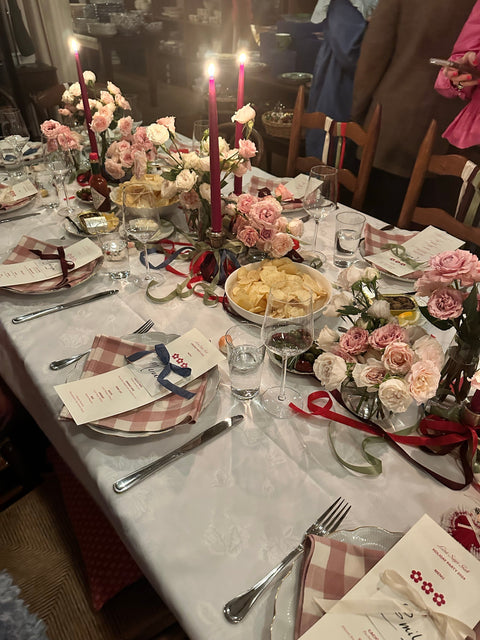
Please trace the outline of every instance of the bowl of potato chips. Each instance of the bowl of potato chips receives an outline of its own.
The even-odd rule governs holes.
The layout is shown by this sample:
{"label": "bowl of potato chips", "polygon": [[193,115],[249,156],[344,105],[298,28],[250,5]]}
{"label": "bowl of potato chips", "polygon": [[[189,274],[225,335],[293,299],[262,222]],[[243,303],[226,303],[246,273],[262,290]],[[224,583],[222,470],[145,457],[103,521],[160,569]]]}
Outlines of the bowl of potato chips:
{"label": "bowl of potato chips", "polygon": [[165,181],[159,174],[147,174],[140,179],[133,178],[112,189],[110,196],[112,202],[122,208],[124,197],[126,212],[137,217],[150,216],[155,212],[161,217],[169,213],[173,212],[178,201],[178,195],[168,198],[163,195],[165,192],[162,186]]}
{"label": "bowl of potato chips", "polygon": [[262,324],[265,312],[268,294],[272,286],[280,287],[292,301],[298,301],[302,299],[302,294],[307,290],[312,292],[314,311],[314,317],[321,315],[322,310],[330,301],[332,294],[332,286],[329,280],[322,274],[316,270],[302,263],[296,263],[285,257],[276,259],[265,260],[243,266],[233,272],[227,279],[225,285],[225,292],[232,309],[248,321],[258,324]]}

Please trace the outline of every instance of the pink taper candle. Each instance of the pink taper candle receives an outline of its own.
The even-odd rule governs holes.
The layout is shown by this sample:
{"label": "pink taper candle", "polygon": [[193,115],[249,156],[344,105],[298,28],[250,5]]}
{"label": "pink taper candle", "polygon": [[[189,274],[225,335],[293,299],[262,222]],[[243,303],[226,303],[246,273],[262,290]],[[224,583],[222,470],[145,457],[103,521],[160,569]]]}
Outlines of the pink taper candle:
{"label": "pink taper candle", "polygon": [[220,169],[218,130],[218,120],[214,71],[214,66],[210,65],[208,69],[209,81],[209,142],[210,164],[210,179],[211,201],[211,225],[214,232],[220,233],[222,229]]}
{"label": "pink taper candle", "polygon": [[91,128],[91,123],[92,119],[87,90],[79,57],[77,42],[73,38],[71,41],[71,47],[75,57],[78,77],[81,91],[81,95],[84,108],[84,115],[92,153],[98,153],[98,148],[95,134]]}
{"label": "pink taper candle", "polygon": [[[239,57],[239,70],[238,77],[237,100],[237,111],[244,106],[244,79],[246,55],[243,52]],[[242,135],[243,125],[237,121],[235,124],[235,148],[239,148],[239,141]],[[239,196],[242,192],[242,177],[234,176],[234,193]]]}

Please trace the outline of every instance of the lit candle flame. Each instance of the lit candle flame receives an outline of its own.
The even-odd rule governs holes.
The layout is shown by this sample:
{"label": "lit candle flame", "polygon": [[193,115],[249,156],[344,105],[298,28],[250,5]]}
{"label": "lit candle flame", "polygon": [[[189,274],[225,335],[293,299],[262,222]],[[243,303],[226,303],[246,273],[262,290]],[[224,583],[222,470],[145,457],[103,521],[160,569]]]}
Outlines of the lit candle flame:
{"label": "lit candle flame", "polygon": [[71,39],[70,37],[70,46],[71,50],[74,54],[78,53],[79,47],[79,45],[76,39],[72,37]]}
{"label": "lit candle flame", "polygon": [[208,67],[208,74],[210,78],[213,78],[215,75],[215,66],[214,64],[210,64]]}
{"label": "lit candle flame", "polygon": [[247,57],[245,53],[243,51],[239,56],[238,61],[239,59],[239,64],[243,64],[244,65],[246,63]]}

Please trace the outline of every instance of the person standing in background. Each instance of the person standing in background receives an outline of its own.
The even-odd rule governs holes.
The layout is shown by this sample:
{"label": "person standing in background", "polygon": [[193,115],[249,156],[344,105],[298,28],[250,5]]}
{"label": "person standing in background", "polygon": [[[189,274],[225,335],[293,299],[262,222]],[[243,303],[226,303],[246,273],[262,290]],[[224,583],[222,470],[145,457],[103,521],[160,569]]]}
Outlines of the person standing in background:
{"label": "person standing in background", "polygon": [[[437,119],[441,132],[460,110],[461,105],[441,98],[432,86],[438,70],[429,63],[430,57],[447,58],[460,30],[475,4],[475,0],[380,0],[373,13],[363,40],[354,81],[352,119],[366,127],[377,102],[382,105],[382,124],[364,209],[369,213],[388,222],[396,222],[420,144],[432,119]],[[439,134],[433,153],[446,153],[449,144]]]}
{"label": "person standing in background", "polygon": [[[477,0],[454,45],[449,58],[469,67],[467,70],[458,71],[452,68],[443,68],[438,74],[435,84],[435,89],[443,96],[449,98],[457,97],[468,103],[443,133],[443,137],[456,147],[462,149],[480,145],[480,93],[478,89],[480,70],[480,1]],[[479,152],[478,148],[472,151]],[[476,157],[477,164],[480,158]]]}

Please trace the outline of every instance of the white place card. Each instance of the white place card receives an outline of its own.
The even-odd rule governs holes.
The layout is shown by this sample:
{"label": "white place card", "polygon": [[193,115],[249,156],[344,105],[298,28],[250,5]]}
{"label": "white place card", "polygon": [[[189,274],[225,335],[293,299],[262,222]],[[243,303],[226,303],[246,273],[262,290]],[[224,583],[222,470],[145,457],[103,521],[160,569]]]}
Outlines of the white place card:
{"label": "white place card", "polygon": [[[77,425],[93,422],[138,408],[167,395],[169,391],[156,382],[157,392],[152,396],[149,390],[153,376],[163,369],[161,365],[152,369],[150,358],[147,358],[143,367],[140,359],[133,365],[127,365],[109,372],[54,387]],[[166,379],[181,388],[224,360],[224,356],[197,328],[192,330],[168,344],[167,348],[170,355],[171,362],[191,369],[191,374],[187,379],[171,372]]]}
{"label": "white place card", "polygon": [[380,253],[378,253],[365,257],[366,260],[379,267],[397,276],[401,277],[418,270],[424,269],[431,257],[444,251],[455,250],[464,244],[464,241],[450,235],[444,231],[432,226],[429,226],[401,245],[407,258],[420,264],[421,266],[415,268],[401,257],[401,253],[397,256],[390,249]]}
{"label": "white place card", "polygon": [[[59,260],[48,261],[46,260],[35,259],[13,264],[0,264],[0,287],[10,286],[38,282],[54,278],[62,275],[61,265]],[[77,269],[102,256],[102,251],[96,244],[89,239],[85,238],[65,248],[65,255],[67,260],[73,262],[75,266],[73,270]]]}
{"label": "white place card", "polygon": [[[451,639],[459,640],[467,637],[463,627],[474,627],[480,619],[479,595],[480,581],[480,562],[427,515],[424,515],[384,557],[339,601],[333,604],[328,612],[302,636],[300,640],[408,640],[440,640]],[[327,610],[327,601],[318,600],[318,605]],[[447,625],[442,632],[439,627],[443,624]]]}
{"label": "white place card", "polygon": [[305,193],[309,177],[307,174],[298,174],[295,178],[291,179],[285,179],[285,186],[293,195],[296,198],[302,199],[305,195]]}
{"label": "white place card", "polygon": [[11,186],[0,189],[0,205],[13,205],[14,203],[36,194],[37,190],[31,181],[27,179]]}

